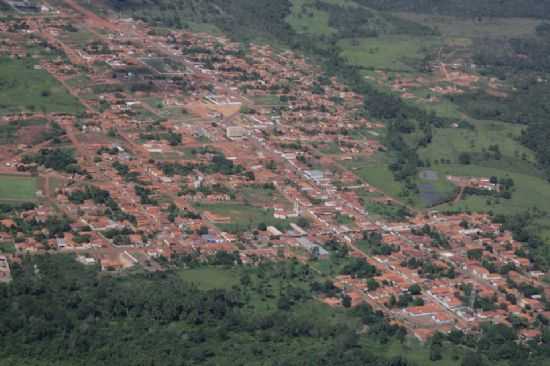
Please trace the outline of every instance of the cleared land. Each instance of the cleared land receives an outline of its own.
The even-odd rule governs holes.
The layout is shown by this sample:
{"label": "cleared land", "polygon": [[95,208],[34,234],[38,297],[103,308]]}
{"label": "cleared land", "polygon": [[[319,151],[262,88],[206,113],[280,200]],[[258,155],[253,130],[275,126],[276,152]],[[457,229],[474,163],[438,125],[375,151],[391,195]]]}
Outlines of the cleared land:
{"label": "cleared land", "polygon": [[34,61],[25,59],[26,60],[12,59],[3,56],[0,60],[0,115],[5,114],[25,112],[43,112],[48,113],[55,112],[75,114],[83,110],[77,99],[72,96],[51,76],[46,71],[35,68]]}
{"label": "cleared land", "polygon": [[35,199],[35,194],[37,190],[37,179],[33,177],[18,176],[10,175],[0,175],[0,201],[13,201],[17,202],[32,201]]}
{"label": "cleared land", "polygon": [[292,14],[287,18],[287,22],[291,25],[293,29],[300,33],[309,33],[323,35],[328,35],[332,34],[337,31],[329,26],[329,16],[327,12],[321,11],[309,6],[305,7],[313,2],[306,0],[292,0]]}
{"label": "cleared land", "polygon": [[237,233],[256,229],[260,223],[264,223],[267,225],[273,225],[283,230],[289,228],[289,222],[286,220],[277,219],[273,217],[273,210],[256,207],[251,205],[234,203],[216,203],[214,204],[197,204],[196,208],[202,211],[208,211],[221,216],[225,216],[230,218],[230,223],[224,224],[217,224],[221,229],[233,233]]}
{"label": "cleared land", "polygon": [[343,56],[347,58],[351,63],[366,68],[399,71],[414,71],[412,64],[421,60],[428,51],[439,44],[438,38],[434,37],[422,37],[389,35],[370,38],[363,38],[356,40],[342,40],[338,44],[343,50]]}
{"label": "cleared land", "polygon": [[202,267],[198,268],[185,270],[179,272],[180,276],[184,281],[193,283],[199,288],[208,290],[215,289],[229,289],[233,286],[239,284],[239,275],[237,271],[230,269],[226,269],[214,267]]}

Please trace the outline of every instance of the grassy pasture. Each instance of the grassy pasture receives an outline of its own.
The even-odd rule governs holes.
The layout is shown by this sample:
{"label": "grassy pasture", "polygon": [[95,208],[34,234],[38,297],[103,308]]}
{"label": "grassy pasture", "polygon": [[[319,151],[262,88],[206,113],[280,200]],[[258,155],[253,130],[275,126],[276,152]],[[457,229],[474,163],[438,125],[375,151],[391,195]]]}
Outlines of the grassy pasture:
{"label": "grassy pasture", "polygon": [[329,26],[329,16],[327,12],[318,10],[311,6],[310,5],[314,2],[306,0],[292,0],[292,13],[287,17],[287,21],[294,30],[299,33],[307,33],[319,35],[329,35],[334,33],[337,31]]}
{"label": "grassy pasture", "polygon": [[338,44],[343,50],[343,56],[347,58],[351,63],[361,67],[397,71],[413,71],[413,69],[409,64],[419,60],[432,48],[437,46],[440,42],[438,38],[434,37],[421,37],[394,35],[388,35],[371,38],[363,38],[356,40],[347,39],[339,41]]}
{"label": "grassy pasture", "polygon": [[37,179],[34,177],[7,175],[0,175],[0,201],[13,202],[18,202],[33,201],[35,198],[35,194],[37,190]]}
{"label": "grassy pasture", "polygon": [[[461,152],[468,152],[474,154],[480,154],[491,145],[497,144],[502,154],[504,164],[500,167],[506,170],[518,172],[526,174],[537,175],[535,168],[527,162],[534,162],[533,153],[518,142],[517,139],[521,134],[522,126],[507,123],[492,121],[474,121],[475,129],[449,128],[443,128],[433,129],[434,133],[432,143],[419,151],[420,157],[424,160],[429,160],[433,163],[434,161],[444,159],[456,163]],[[494,162],[482,164],[494,167],[499,162]],[[521,160],[522,155],[527,161]]]}
{"label": "grassy pasture", "polygon": [[498,177],[509,177],[513,179],[515,183],[515,189],[510,200],[502,199],[496,200],[485,197],[473,196],[468,196],[463,200],[455,204],[451,203],[436,207],[440,210],[444,211],[448,210],[453,211],[492,211],[496,213],[510,214],[524,211],[530,208],[537,207],[544,210],[550,210],[550,185],[543,178],[519,173],[514,173],[507,170],[473,165],[454,165],[441,165],[432,168],[441,174],[450,175],[481,177],[497,176]]}
{"label": "grassy pasture", "polygon": [[0,59],[0,115],[24,112],[44,112],[48,113],[55,112],[74,114],[82,111],[82,107],[76,98],[72,96],[51,76],[45,71],[34,68],[35,64],[32,60],[17,60],[4,57]]}
{"label": "grassy pasture", "polygon": [[402,190],[401,184],[394,180],[392,173],[388,166],[388,161],[383,154],[378,154],[367,160],[365,159],[357,159],[350,161],[344,163],[347,168],[352,170],[359,178],[366,181],[371,185],[380,189],[389,196],[397,197]]}

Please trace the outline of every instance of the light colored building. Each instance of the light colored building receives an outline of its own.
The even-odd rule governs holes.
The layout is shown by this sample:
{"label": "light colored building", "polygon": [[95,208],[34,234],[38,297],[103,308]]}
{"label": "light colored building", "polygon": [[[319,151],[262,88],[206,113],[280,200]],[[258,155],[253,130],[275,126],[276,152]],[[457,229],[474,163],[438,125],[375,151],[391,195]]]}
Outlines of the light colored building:
{"label": "light colored building", "polygon": [[226,128],[226,134],[227,138],[232,139],[241,139],[245,137],[247,132],[246,129],[238,126],[231,126]]}

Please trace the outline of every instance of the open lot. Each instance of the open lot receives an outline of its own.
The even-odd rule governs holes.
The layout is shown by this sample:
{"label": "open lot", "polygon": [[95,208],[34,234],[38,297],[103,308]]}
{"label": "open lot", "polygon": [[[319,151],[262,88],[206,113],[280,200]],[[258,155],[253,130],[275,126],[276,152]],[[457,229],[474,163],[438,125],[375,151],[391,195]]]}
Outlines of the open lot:
{"label": "open lot", "polygon": [[367,68],[397,71],[414,71],[411,65],[419,61],[433,48],[440,44],[439,38],[433,37],[422,37],[391,35],[383,36],[354,40],[348,39],[340,41],[338,44],[343,50],[343,56],[347,58],[352,64]]}
{"label": "open lot", "polygon": [[35,177],[31,177],[11,175],[0,175],[0,201],[13,202],[33,201],[35,198],[35,194],[37,190],[37,180]]}
{"label": "open lot", "polygon": [[179,272],[180,276],[183,280],[194,284],[199,288],[207,290],[214,289],[229,289],[233,286],[239,284],[239,278],[236,270],[220,268],[211,266],[209,267],[203,267],[192,269],[183,270]]}
{"label": "open lot", "polygon": [[273,210],[269,209],[265,209],[246,204],[230,203],[217,203],[213,204],[197,204],[196,208],[202,211],[209,211],[216,214],[229,217],[232,222],[225,224],[218,224],[217,226],[226,231],[236,233],[257,229],[258,224],[263,223],[267,225],[273,225],[283,230],[288,229],[289,223],[287,220],[277,219],[273,217]]}
{"label": "open lot", "polygon": [[30,60],[18,60],[5,57],[0,57],[0,115],[13,113],[30,112],[44,112],[46,113],[55,112],[75,114],[82,111],[82,107],[75,97],[72,96],[51,76],[45,71],[36,69],[34,61]]}

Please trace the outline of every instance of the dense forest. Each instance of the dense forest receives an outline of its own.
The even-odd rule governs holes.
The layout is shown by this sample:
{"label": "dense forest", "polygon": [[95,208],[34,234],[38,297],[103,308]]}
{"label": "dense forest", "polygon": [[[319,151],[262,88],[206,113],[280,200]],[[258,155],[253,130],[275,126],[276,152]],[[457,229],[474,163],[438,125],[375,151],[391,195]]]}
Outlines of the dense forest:
{"label": "dense forest", "polygon": [[[402,328],[388,323],[382,314],[365,305],[354,308],[331,309],[313,299],[319,295],[342,296],[332,283],[321,279],[306,265],[296,262],[266,263],[253,267],[238,264],[238,256],[222,252],[199,264],[194,256],[178,257],[177,266],[160,273],[129,273],[123,276],[101,275],[96,267],[82,265],[69,256],[53,255],[24,257],[22,263],[13,265],[14,281],[10,284],[0,284],[0,365],[276,365],[354,365],[409,366],[415,364],[401,357],[387,359],[367,345],[378,344],[374,349],[380,350],[389,342],[405,342],[405,333]],[[510,365],[539,365],[550,356],[550,333],[547,328],[540,343],[518,344],[516,329],[486,324],[478,335],[466,335],[456,330],[447,335],[437,334],[429,344],[431,360],[440,360],[443,352],[461,350],[455,361],[464,366],[479,366],[508,361]],[[184,268],[215,271],[217,276],[235,276],[236,280],[233,286],[206,289],[187,282]],[[365,331],[369,334],[362,337],[357,334]],[[344,307],[349,304],[343,296]]]}
{"label": "dense forest", "polygon": [[[312,303],[313,289],[323,290],[307,267],[296,262],[262,265],[258,268],[240,267],[240,283],[229,289],[204,290],[182,280],[178,271],[149,274],[136,274],[120,277],[99,275],[96,268],[82,266],[71,257],[58,255],[25,258],[21,264],[13,266],[14,282],[8,285],[0,285],[0,358],[0,365],[10,364],[9,360],[26,360],[27,364],[100,365],[306,365],[411,365],[402,359],[385,360],[372,354],[359,344],[356,332],[360,323],[371,324],[373,337],[382,338],[405,334],[397,327],[388,325],[382,315],[365,307],[332,317],[329,310],[319,303]],[[211,259],[211,265],[233,265],[236,256],[222,253]],[[321,311],[306,315],[305,310],[320,307]]]}

